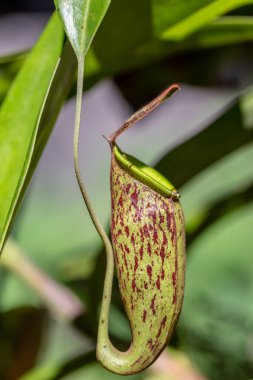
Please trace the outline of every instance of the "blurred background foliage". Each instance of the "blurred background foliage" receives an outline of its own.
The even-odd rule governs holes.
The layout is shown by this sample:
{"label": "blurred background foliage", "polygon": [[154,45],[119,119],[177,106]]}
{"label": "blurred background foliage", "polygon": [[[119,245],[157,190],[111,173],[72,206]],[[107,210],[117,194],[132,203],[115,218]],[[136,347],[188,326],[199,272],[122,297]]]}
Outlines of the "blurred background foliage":
{"label": "blurred background foliage", "polygon": [[[253,1],[247,0],[177,0],[112,0],[110,7],[94,39],[86,59],[84,108],[81,140],[82,146],[81,161],[84,174],[97,211],[109,232],[110,205],[109,194],[109,152],[100,136],[116,129],[130,113],[154,97],[170,83],[181,82],[183,91],[121,139],[124,149],[141,159],[156,166],[181,192],[187,231],[187,270],[185,299],[181,316],[170,346],[158,363],[142,373],[131,377],[135,379],[170,379],[251,380],[253,376],[253,135]],[[74,178],[71,153],[74,97],[75,93],[75,59],[69,45],[65,44],[57,74],[51,87],[43,116],[39,121],[37,139],[25,183],[26,188],[41,154],[42,158],[18,212],[1,259],[0,278],[0,380],[115,379],[120,377],[106,371],[95,362],[95,346],[98,314],[105,270],[104,250],[84,208]],[[0,49],[0,101],[4,110],[6,96],[19,71],[29,57],[32,44],[34,16],[40,23],[40,32],[51,14],[29,15],[31,27],[25,41],[18,46],[13,41],[15,34],[1,33],[8,46]],[[111,338],[122,350],[128,347],[131,336],[115,280],[110,326]],[[1,3],[2,11],[52,11],[54,2],[36,2],[37,8],[31,2],[23,2]],[[0,20],[10,30],[22,33],[23,24],[16,25],[14,16],[4,14]],[[68,97],[47,145],[42,153],[65,97]],[[17,110],[21,105],[22,94],[17,91]],[[1,149],[5,141],[1,134]]]}

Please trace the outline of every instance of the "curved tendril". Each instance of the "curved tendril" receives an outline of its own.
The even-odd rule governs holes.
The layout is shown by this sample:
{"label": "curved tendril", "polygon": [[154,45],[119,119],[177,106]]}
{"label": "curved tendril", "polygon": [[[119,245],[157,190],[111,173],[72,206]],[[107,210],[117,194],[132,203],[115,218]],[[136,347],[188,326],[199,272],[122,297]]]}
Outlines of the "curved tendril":
{"label": "curved tendril", "polygon": [[103,335],[108,336],[108,318],[111,299],[112,285],[114,269],[114,265],[113,250],[109,239],[106,233],[95,212],[81,176],[79,160],[79,137],[82,105],[83,83],[84,70],[84,66],[83,62],[78,62],[77,96],[76,104],[75,123],[74,138],[73,142],[74,158],[74,164],[75,172],[78,183],[83,199],[85,203],[90,216],[95,227],[98,233],[104,244],[106,252],[107,260],[106,274],[105,277],[103,298],[101,308],[100,320],[103,320],[103,328],[101,332]]}
{"label": "curved tendril", "polygon": [[135,113],[117,130],[110,136],[107,139],[111,146],[115,141],[121,134],[146,116],[151,112],[163,102],[171,96],[172,96],[174,92],[180,90],[180,86],[177,84],[173,84],[165,90],[153,100]]}

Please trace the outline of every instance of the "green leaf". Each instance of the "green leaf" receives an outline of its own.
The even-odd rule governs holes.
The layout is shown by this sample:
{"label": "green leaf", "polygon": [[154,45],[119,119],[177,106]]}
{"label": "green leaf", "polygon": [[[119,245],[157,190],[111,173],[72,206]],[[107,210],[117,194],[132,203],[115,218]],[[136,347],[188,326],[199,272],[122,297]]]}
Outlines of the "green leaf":
{"label": "green leaf", "polygon": [[61,0],[55,0],[56,7],[63,21],[66,33],[78,58],[79,59],[83,59],[88,50],[92,40],[103,18],[110,3],[110,0],[73,0],[69,1]]}
{"label": "green leaf", "polygon": [[252,287],[253,269],[252,247],[253,243],[252,227],[253,219],[253,203],[222,218],[196,240],[189,250],[190,258],[187,269],[186,278],[185,299],[180,321],[180,328],[183,347],[208,378],[220,380],[228,379],[235,380],[249,379],[252,373],[252,355],[250,351],[253,321]]}
{"label": "green leaf", "polygon": [[[226,197],[223,197],[210,207],[202,210],[201,217],[201,221],[193,231],[187,237],[188,246],[201,234],[212,224],[216,222],[220,218],[229,213],[244,206],[249,203],[253,201],[253,186],[252,184],[242,191],[233,192],[233,193]],[[204,216],[202,215],[204,210]]]}
{"label": "green leaf", "polygon": [[253,40],[253,17],[241,16],[227,16],[219,19],[211,24],[206,26],[200,30],[189,39],[187,45],[194,47],[211,47],[232,44]]}
{"label": "green leaf", "polygon": [[182,204],[184,208],[187,224],[188,240],[187,238],[188,245],[194,239],[211,224],[224,215],[252,201],[253,194],[252,190],[253,178],[253,172],[250,164],[253,159],[253,142],[234,151],[206,169],[183,186],[181,190],[182,198]]}
{"label": "green leaf", "polygon": [[[111,5],[96,36],[92,45],[96,55],[109,75],[146,65],[151,62],[176,53],[194,48],[208,43],[213,46],[218,43],[217,34],[224,44],[225,40],[231,42],[233,38],[237,41],[243,41],[249,39],[251,34],[249,25],[239,28],[239,24],[234,26],[235,30],[232,32],[233,25],[210,26],[211,35],[208,42],[208,35],[209,25],[213,22],[217,22],[217,18],[234,9],[244,4],[253,4],[253,0],[234,0],[229,2],[225,0],[192,0],[179,2],[172,0],[141,0],[137,2],[133,0],[113,0]],[[203,27],[207,28],[203,33],[203,38],[201,34]],[[111,47],[113,40],[113,49]]]}
{"label": "green leaf", "polygon": [[11,60],[10,62],[6,61],[7,62],[1,62],[1,57],[0,60],[0,104],[3,102],[9,89],[11,86],[14,79],[21,67],[24,61],[25,57],[25,55],[20,54],[22,55],[18,55]]}
{"label": "green leaf", "polygon": [[0,159],[2,163],[0,177],[0,249],[1,249],[13,215],[17,201],[22,189],[32,156],[35,141],[38,128],[38,120],[50,85],[55,72],[62,49],[64,34],[58,16],[54,15],[50,21],[41,37],[22,67],[9,92],[2,106],[0,116]]}
{"label": "green leaf", "polygon": [[58,63],[57,69],[51,82],[39,121],[36,139],[31,161],[23,189],[25,190],[29,182],[49,137],[60,110],[70,90],[76,70],[76,61],[74,52],[70,44],[67,42],[64,47],[61,57]]}
{"label": "green leaf", "polygon": [[[176,148],[161,159],[156,165],[156,169],[169,178],[176,187],[180,187],[188,181],[194,176],[224,156],[253,140],[253,130],[246,129],[243,123],[243,117],[241,111],[239,100],[230,104],[227,111],[220,116],[205,129]],[[183,167],[183,171],[178,169]]]}
{"label": "green leaf", "polygon": [[183,39],[216,19],[220,16],[232,10],[249,4],[253,4],[253,0],[230,0],[229,2],[226,0],[193,0],[187,1],[187,4],[183,2],[180,5],[172,0],[168,1],[164,0],[153,1],[154,17],[154,21],[155,29],[161,33],[164,38],[178,41]]}
{"label": "green leaf", "polygon": [[152,3],[153,23],[156,36],[162,32],[166,33],[166,31],[177,30],[183,32],[183,29],[188,30],[193,27],[194,28],[205,25],[219,16],[224,14],[244,5],[252,4],[252,0],[229,0],[229,4],[227,0],[193,0],[177,2],[170,0],[151,0],[151,5]]}
{"label": "green leaf", "polygon": [[[76,58],[73,50],[70,44],[66,43],[61,56],[56,72],[52,81],[50,87],[37,128],[37,132],[36,139],[29,167],[27,171],[23,186],[19,194],[15,207],[13,215],[16,212],[35,169],[38,161],[45,146],[63,102],[70,90],[76,69]],[[39,300],[20,280],[9,274],[5,282],[5,291],[1,301],[1,308],[5,310],[25,304],[40,304]]]}

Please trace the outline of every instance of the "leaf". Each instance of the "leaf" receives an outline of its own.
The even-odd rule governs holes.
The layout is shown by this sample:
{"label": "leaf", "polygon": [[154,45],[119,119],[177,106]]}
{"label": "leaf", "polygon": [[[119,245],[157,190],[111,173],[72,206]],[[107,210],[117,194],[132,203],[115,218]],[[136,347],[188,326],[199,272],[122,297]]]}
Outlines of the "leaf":
{"label": "leaf", "polygon": [[9,89],[11,86],[14,79],[21,67],[24,61],[25,55],[19,55],[21,56],[16,56],[13,61],[8,62],[0,63],[0,104],[3,102]]}
{"label": "leaf", "polygon": [[[238,101],[230,104],[227,111],[220,116],[205,129],[182,144],[170,152],[157,163],[156,169],[169,178],[176,187],[180,187],[188,181],[195,175],[224,156],[243,145],[253,140],[253,130],[245,129],[243,123],[241,109]],[[178,169],[183,167],[183,170]]]}
{"label": "leaf", "polygon": [[204,210],[202,210],[201,221],[193,231],[188,234],[187,239],[188,246],[201,234],[212,224],[221,218],[226,214],[240,208],[253,201],[253,186],[252,184],[242,191],[233,192],[233,193],[226,197],[223,197],[209,207]]}
{"label": "leaf", "polygon": [[228,16],[220,18],[211,24],[206,26],[193,35],[186,41],[189,46],[194,48],[199,47],[211,47],[232,44],[253,40],[253,17],[241,16]]}
{"label": "leaf", "polygon": [[220,380],[226,379],[237,380],[242,380],[250,378],[252,371],[252,355],[250,350],[253,320],[252,293],[253,263],[252,249],[253,241],[252,233],[253,213],[253,203],[227,215],[209,228],[196,240],[189,250],[190,258],[186,278],[186,288],[184,305],[180,321],[181,341],[183,348],[192,358],[209,378]]}
{"label": "leaf", "polygon": [[0,159],[2,163],[0,177],[0,249],[1,249],[17,203],[30,164],[38,127],[38,119],[53,76],[55,72],[62,49],[64,34],[57,15],[53,15],[41,37],[22,67],[7,96],[2,106],[0,116]]}
{"label": "leaf", "polygon": [[65,45],[55,73],[51,83],[39,121],[37,135],[31,161],[23,189],[24,192],[30,180],[48,139],[63,103],[67,96],[70,90],[76,70],[76,59],[71,45],[67,42]]}
{"label": "leaf", "polygon": [[154,21],[155,29],[161,33],[164,38],[177,41],[181,40],[185,38],[202,27],[208,24],[216,19],[220,16],[232,10],[249,4],[253,4],[252,0],[229,0],[229,4],[227,0],[191,0],[186,3],[188,4],[183,3],[179,6],[171,0],[169,1],[163,0],[153,1],[154,17]]}
{"label": "leaf", "polygon": [[83,59],[88,50],[92,40],[103,18],[110,3],[110,0],[73,0],[69,1],[61,0],[55,0],[56,7],[63,21],[66,32],[76,54],[79,59]]}
{"label": "leaf", "polygon": [[251,202],[252,198],[252,191],[253,175],[250,163],[253,158],[253,143],[250,143],[234,151],[217,162],[204,170],[183,186],[181,190],[182,198],[187,224],[187,231],[189,236],[188,243],[200,233],[203,229],[207,228],[210,223],[214,223],[216,219],[233,210],[240,207],[246,203]]}
{"label": "leaf", "polygon": [[[111,5],[95,38],[92,47],[104,69],[106,69],[108,74],[113,74],[139,67],[166,56],[182,51],[193,49],[200,44],[205,42],[198,41],[198,37],[188,38],[197,32],[201,32],[203,27],[207,27],[219,17],[243,4],[253,4],[253,0],[236,0],[230,1],[228,6],[227,0],[194,0],[179,2],[172,0],[140,0],[137,2],[133,0],[113,0]],[[235,35],[235,31],[233,35],[236,40],[243,40],[244,33]],[[215,34],[218,30],[213,32],[212,43],[215,44]],[[207,40],[208,28],[203,38]],[[245,30],[246,26],[240,31]],[[231,41],[232,36],[228,37]],[[239,26],[235,27],[239,30]]]}
{"label": "leaf", "polygon": [[[40,119],[37,126],[37,135],[30,163],[24,182],[23,186],[18,196],[13,215],[15,214],[35,169],[42,152],[45,146],[63,102],[70,90],[76,69],[76,60],[74,52],[70,44],[67,42],[64,48],[55,74],[50,86]],[[1,307],[5,310],[25,304],[39,304],[39,300],[17,279],[10,275],[6,278],[4,298],[2,300]]]}

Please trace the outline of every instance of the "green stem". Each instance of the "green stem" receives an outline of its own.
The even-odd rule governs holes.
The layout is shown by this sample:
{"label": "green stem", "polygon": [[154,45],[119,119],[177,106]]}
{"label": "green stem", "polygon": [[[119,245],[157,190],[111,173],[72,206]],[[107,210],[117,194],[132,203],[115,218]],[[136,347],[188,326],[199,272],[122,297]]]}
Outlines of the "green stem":
{"label": "green stem", "polygon": [[74,144],[74,162],[75,172],[80,190],[82,195],[88,211],[93,223],[105,246],[106,250],[108,252],[113,266],[113,252],[111,244],[109,239],[106,233],[95,212],[81,176],[79,161],[79,141],[80,125],[82,104],[83,82],[84,67],[83,63],[78,62],[78,70],[77,93],[77,99],[75,121]]}

